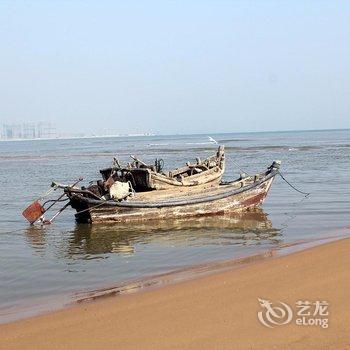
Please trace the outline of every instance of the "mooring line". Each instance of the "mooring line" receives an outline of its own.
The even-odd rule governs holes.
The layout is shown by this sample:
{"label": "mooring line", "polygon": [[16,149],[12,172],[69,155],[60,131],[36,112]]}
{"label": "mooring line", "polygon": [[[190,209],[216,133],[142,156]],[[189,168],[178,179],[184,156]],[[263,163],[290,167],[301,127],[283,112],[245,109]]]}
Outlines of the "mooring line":
{"label": "mooring line", "polygon": [[278,171],[278,173],[285,182],[293,189],[298,192],[302,194],[306,197],[310,196],[311,193],[304,192],[298,189],[293,185],[284,177],[280,171]]}

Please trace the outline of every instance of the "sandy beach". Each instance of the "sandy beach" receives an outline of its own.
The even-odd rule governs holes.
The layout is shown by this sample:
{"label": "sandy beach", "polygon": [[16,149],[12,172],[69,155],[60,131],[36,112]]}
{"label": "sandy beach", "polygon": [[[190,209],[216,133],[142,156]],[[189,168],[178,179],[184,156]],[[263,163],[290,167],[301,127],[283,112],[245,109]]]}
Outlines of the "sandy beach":
{"label": "sandy beach", "polygon": [[[0,326],[0,349],[190,349],[350,349],[350,337],[349,314],[350,307],[349,292],[350,283],[348,267],[350,263],[350,239],[343,239],[288,255],[252,263],[248,266],[142,292],[85,303],[53,313],[6,324]],[[330,304],[324,312],[328,312],[328,328],[323,328],[319,325],[296,325],[296,304],[299,300],[312,302],[319,301],[326,301]],[[271,329],[265,326],[258,320],[257,313],[263,310],[257,298],[273,301],[278,306],[279,300],[290,306],[293,311],[293,318],[288,324],[274,325]]]}

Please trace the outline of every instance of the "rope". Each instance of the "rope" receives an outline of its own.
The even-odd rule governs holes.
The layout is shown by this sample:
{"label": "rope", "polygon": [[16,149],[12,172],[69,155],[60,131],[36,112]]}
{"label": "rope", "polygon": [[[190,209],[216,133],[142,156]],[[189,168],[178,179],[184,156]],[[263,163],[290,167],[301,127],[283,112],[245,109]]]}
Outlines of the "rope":
{"label": "rope", "polygon": [[78,212],[76,212],[76,216],[78,214],[80,214],[84,212],[88,211],[92,209],[94,209],[100,206],[101,206],[107,202],[105,201],[103,201],[103,202],[96,205],[92,207],[87,208]]}
{"label": "rope", "polygon": [[278,171],[278,173],[281,177],[291,188],[300,193],[304,195],[306,196],[304,197],[308,197],[311,193],[304,192],[298,189],[293,185],[284,177],[280,171]]}
{"label": "rope", "polygon": [[[298,189],[287,180],[278,169],[278,173],[285,182],[293,189],[301,194],[302,194],[306,197],[310,196],[311,193],[305,192],[302,191]],[[239,164],[232,160],[232,158],[226,155],[227,159],[235,165],[239,170],[248,175],[250,175],[248,172],[241,168]]]}
{"label": "rope", "polygon": [[225,157],[238,168],[241,172],[246,174],[249,175],[250,175],[249,172],[248,172],[243,169],[242,168],[239,164],[232,160],[232,158],[226,154],[225,153]]}

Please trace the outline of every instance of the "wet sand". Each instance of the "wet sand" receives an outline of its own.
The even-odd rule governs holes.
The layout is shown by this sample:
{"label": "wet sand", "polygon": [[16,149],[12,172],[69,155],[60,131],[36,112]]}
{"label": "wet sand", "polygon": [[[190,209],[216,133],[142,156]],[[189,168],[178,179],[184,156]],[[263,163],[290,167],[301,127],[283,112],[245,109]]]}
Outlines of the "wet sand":
{"label": "wet sand", "polygon": [[[259,261],[246,266],[183,282],[133,294],[107,298],[93,302],[86,303],[46,315],[34,317],[0,326],[0,349],[200,349],[350,349],[350,327],[349,323],[350,301],[349,295],[350,281],[350,239],[347,238],[284,256]],[[296,312],[296,301],[329,301],[329,327],[295,325],[295,316],[289,324],[267,328],[258,321],[257,314],[261,309],[258,298],[285,302]]]}

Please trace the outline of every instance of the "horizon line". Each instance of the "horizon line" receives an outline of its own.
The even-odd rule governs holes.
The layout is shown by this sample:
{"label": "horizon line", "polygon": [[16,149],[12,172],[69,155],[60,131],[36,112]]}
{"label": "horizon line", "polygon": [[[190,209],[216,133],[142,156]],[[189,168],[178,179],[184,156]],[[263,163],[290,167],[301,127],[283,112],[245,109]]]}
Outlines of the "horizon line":
{"label": "horizon line", "polygon": [[350,130],[350,128],[334,128],[329,129],[300,129],[278,130],[256,131],[244,131],[226,132],[188,133],[172,133],[168,134],[154,133],[149,133],[149,135],[140,133],[139,135],[131,133],[127,133],[112,135],[97,135],[75,136],[67,136],[47,138],[19,139],[4,139],[0,138],[0,142],[5,142],[28,141],[37,141],[58,140],[81,139],[111,138],[116,137],[114,138],[143,137],[166,136],[183,136],[198,135],[202,135],[209,136],[207,135],[238,134],[242,134],[265,133],[277,133],[300,132],[315,132],[338,131],[346,131]]}

